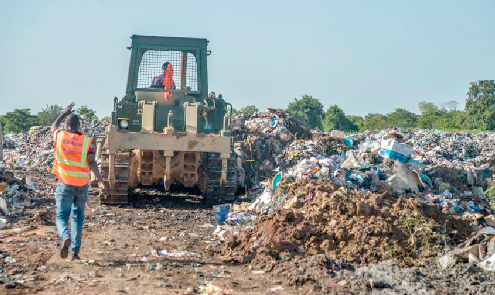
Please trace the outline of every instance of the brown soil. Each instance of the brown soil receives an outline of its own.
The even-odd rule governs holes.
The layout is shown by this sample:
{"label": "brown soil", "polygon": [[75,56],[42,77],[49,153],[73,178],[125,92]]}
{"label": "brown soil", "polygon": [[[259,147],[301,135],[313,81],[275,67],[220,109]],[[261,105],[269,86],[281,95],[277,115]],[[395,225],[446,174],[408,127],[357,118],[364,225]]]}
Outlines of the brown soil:
{"label": "brown soil", "polygon": [[[87,205],[81,252],[81,261],[72,261],[60,258],[58,247],[60,243],[54,223],[55,219],[55,209],[54,204],[31,209],[23,215],[16,216],[17,221],[9,228],[0,231],[0,294],[212,294],[262,294],[269,290],[274,289],[270,294],[299,294],[296,290],[267,273],[254,273],[246,266],[224,263],[211,256],[208,249],[218,247],[211,236],[216,227],[211,206],[199,203],[197,197],[184,195],[174,196],[152,191],[150,194],[138,194],[134,203],[124,207],[110,207],[99,205],[97,198],[93,195]],[[16,261],[6,261],[7,256]],[[163,250],[173,255],[164,255]]]}
{"label": "brown soil", "polygon": [[286,275],[292,284],[303,284],[309,281],[321,282],[323,278],[329,278],[329,271],[382,261],[395,257],[404,265],[413,265],[431,261],[445,247],[460,244],[473,230],[469,223],[449,214],[444,214],[440,207],[422,203],[414,199],[395,198],[387,194],[375,194],[367,195],[358,190],[337,189],[325,182],[316,180],[302,181],[286,185],[287,195],[284,208],[257,219],[251,229],[243,231],[237,235],[230,235],[224,244],[220,255],[224,260],[250,264],[252,268],[260,269]]}

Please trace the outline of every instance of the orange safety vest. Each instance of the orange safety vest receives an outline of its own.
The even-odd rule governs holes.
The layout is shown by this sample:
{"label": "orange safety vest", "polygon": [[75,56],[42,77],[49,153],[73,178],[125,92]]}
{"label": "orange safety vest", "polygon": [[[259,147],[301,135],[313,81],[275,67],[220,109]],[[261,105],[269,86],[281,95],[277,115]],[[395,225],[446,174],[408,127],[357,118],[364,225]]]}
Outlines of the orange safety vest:
{"label": "orange safety vest", "polygon": [[88,136],[61,130],[56,133],[56,143],[54,153],[55,160],[52,171],[60,181],[67,185],[81,187],[87,185],[90,179],[90,168],[87,160],[88,152],[93,140]]}
{"label": "orange safety vest", "polygon": [[[164,89],[173,89],[174,82],[173,81],[173,69],[172,64],[169,63],[166,70],[164,78]],[[165,97],[166,99],[171,98],[172,93],[170,92],[165,92]]]}

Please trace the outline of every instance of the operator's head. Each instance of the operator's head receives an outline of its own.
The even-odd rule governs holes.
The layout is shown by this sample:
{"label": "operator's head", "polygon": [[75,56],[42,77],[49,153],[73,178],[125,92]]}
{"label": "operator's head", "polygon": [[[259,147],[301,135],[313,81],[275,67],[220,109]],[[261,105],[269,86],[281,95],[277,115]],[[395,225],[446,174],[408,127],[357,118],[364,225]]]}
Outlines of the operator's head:
{"label": "operator's head", "polygon": [[79,116],[75,114],[71,113],[67,118],[66,120],[66,124],[69,131],[73,132],[77,132],[79,131],[80,123]]}
{"label": "operator's head", "polygon": [[170,63],[169,62],[165,62],[162,66],[163,73],[165,74],[166,71],[168,66]]}

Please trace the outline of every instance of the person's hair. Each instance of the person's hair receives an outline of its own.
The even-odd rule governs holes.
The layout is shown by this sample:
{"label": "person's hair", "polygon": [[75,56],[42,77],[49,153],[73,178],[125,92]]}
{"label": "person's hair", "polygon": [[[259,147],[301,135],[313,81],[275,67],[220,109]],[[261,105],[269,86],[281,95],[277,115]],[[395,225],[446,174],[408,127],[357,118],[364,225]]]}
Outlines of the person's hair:
{"label": "person's hair", "polygon": [[75,132],[79,130],[79,125],[80,123],[79,116],[75,114],[71,114],[67,117],[66,121],[67,129],[68,127],[69,131],[73,131]]}

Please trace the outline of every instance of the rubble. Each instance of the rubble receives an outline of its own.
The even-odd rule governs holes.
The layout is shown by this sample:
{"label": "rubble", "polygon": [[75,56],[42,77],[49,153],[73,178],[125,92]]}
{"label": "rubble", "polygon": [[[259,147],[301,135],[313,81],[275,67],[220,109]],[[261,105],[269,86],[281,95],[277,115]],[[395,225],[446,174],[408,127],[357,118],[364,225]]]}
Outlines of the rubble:
{"label": "rubble", "polygon": [[446,268],[446,264],[449,260],[455,262],[449,262],[448,265],[450,266],[458,261],[468,262],[478,264],[488,271],[495,271],[495,266],[491,263],[495,254],[495,228],[487,225],[476,232],[468,239],[462,243],[455,249],[448,252],[439,259],[439,262],[442,266],[442,268]]}
{"label": "rubble", "polygon": [[[4,141],[10,144],[5,147],[4,154],[4,166],[9,167],[18,166],[35,167],[43,169],[51,168],[54,159],[53,156],[54,140],[49,126],[32,126],[28,132],[15,134],[8,134],[4,136]],[[89,120],[82,118],[81,121],[81,131],[86,134],[94,138],[98,136],[104,135],[105,127],[106,125],[96,120]],[[64,124],[60,127],[64,130]]]}
{"label": "rubble", "polygon": [[[7,227],[10,224],[15,223],[19,227],[26,223],[29,224],[51,224],[55,221],[51,219],[53,212],[46,208],[37,208],[52,202],[48,199],[52,198],[55,187],[55,182],[51,183],[44,183],[49,179],[54,178],[47,172],[27,172],[24,170],[15,170],[15,172],[24,178],[18,179],[13,173],[0,168],[0,218],[3,218],[5,224],[3,228]],[[25,215],[30,214],[27,212],[33,212],[28,220],[22,220]]]}
{"label": "rubble", "polygon": [[247,170],[251,173],[247,178],[249,182],[247,186],[251,189],[259,189],[259,181],[273,176],[272,170],[276,169],[281,164],[282,158],[282,153],[285,147],[295,139],[310,138],[311,132],[306,128],[292,119],[288,113],[283,110],[268,109],[266,112],[260,112],[251,116],[244,114],[240,114],[233,119],[232,126],[232,134],[235,140],[241,140],[245,141],[245,151],[244,158],[247,162],[249,166]]}
{"label": "rubble", "polygon": [[222,250],[225,258],[242,263],[250,263],[258,269],[272,268],[280,262],[320,255],[325,258],[327,264],[371,263],[388,259],[393,257],[403,260],[405,264],[415,260],[427,259],[432,257],[448,244],[455,245],[464,240],[473,231],[470,223],[455,215],[443,214],[441,207],[422,203],[413,198],[394,198],[390,193],[376,194],[367,194],[355,189],[338,188],[321,180],[299,181],[281,187],[287,191],[287,195],[280,208],[260,217],[254,221],[249,230],[240,231],[238,235],[228,236]]}
{"label": "rubble", "polygon": [[[384,261],[393,257],[403,265],[426,264],[436,259],[437,255],[466,241],[471,233],[482,227],[487,235],[491,229],[481,217],[492,214],[495,208],[493,182],[489,181],[494,169],[493,162],[495,154],[494,133],[462,134],[423,130],[385,130],[346,135],[335,131],[329,134],[313,134],[310,138],[295,140],[285,145],[281,153],[268,153],[278,165],[262,167],[267,169],[272,168],[271,173],[263,172],[267,180],[261,183],[263,187],[245,213],[257,215],[251,223],[224,227],[220,232],[223,245],[218,257],[227,261],[249,264],[251,268],[284,275],[295,284],[317,281],[328,275],[328,271]],[[454,267],[459,261],[475,261],[486,270],[490,269],[493,253],[486,251],[480,254],[478,243],[462,250],[463,257],[450,252],[437,261],[442,269]],[[301,272],[301,266],[308,269]]]}
{"label": "rubble", "polygon": [[[314,135],[310,140],[296,140],[286,146],[281,156],[275,156],[273,161],[280,164],[272,171],[271,178],[275,173],[283,172],[283,180],[289,182],[303,178],[309,179],[315,178],[328,180],[335,184],[349,188],[358,188],[369,193],[391,192],[397,196],[406,194],[417,198],[423,202],[440,204],[452,213],[458,214],[480,212],[490,213],[495,207],[495,200],[485,191],[492,185],[487,181],[493,173],[493,159],[495,148],[492,142],[495,136],[488,134],[459,136],[454,134],[435,131],[416,130],[412,132],[404,133],[386,131],[349,135],[349,138],[337,138],[327,135]],[[434,140],[445,147],[441,148],[435,147],[433,152],[427,149],[431,147],[431,143],[422,141],[426,138],[430,140]],[[350,146],[345,144],[344,139],[350,139],[354,143]],[[442,134],[450,141],[438,135]],[[262,198],[266,200],[266,191]],[[465,148],[461,145],[466,144],[469,148]],[[446,156],[446,151],[453,153]]]}

